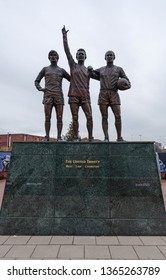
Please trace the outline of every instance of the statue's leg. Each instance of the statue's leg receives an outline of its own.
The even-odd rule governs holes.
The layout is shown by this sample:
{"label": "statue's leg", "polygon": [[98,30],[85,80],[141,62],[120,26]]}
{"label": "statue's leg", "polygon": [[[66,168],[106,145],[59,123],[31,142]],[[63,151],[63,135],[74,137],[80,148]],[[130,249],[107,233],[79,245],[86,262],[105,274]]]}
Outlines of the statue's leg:
{"label": "statue's leg", "polygon": [[45,130],[46,136],[45,136],[49,142],[49,136],[51,124],[51,117],[53,105],[51,103],[47,104],[48,103],[44,104],[45,120]]}
{"label": "statue's leg", "polygon": [[57,121],[57,140],[61,140],[61,136],[63,124],[63,105],[61,104],[59,104],[55,106]]}
{"label": "statue's leg", "polygon": [[70,103],[70,108],[72,116],[73,126],[73,128],[75,136],[75,137],[73,138],[78,139],[78,131],[79,127],[78,118],[79,104],[75,103]]}
{"label": "statue's leg", "polygon": [[82,106],[82,108],[85,114],[87,121],[87,125],[88,135],[89,141],[92,141],[93,137],[93,122],[92,115],[92,111],[90,103],[83,103]]}
{"label": "statue's leg", "polygon": [[108,105],[102,104],[99,105],[99,106],[102,117],[102,128],[104,133],[105,139],[105,141],[109,141],[108,126]]}
{"label": "statue's leg", "polygon": [[121,116],[121,112],[120,105],[112,105],[111,108],[114,114],[115,118],[115,126],[117,134],[117,141],[122,140],[121,132],[122,130],[122,125]]}

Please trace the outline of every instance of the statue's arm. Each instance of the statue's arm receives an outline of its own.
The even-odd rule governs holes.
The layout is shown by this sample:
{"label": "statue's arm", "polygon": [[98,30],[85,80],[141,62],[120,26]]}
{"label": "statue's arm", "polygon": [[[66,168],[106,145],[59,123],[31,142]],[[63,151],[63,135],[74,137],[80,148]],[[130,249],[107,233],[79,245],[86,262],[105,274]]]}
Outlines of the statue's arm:
{"label": "statue's arm", "polygon": [[67,71],[63,69],[63,77],[69,81],[70,81],[70,76]]}
{"label": "statue's arm", "polygon": [[129,79],[126,75],[123,69],[121,67],[120,72],[120,76],[121,78],[125,78],[128,82],[130,87],[131,87],[131,84]]}
{"label": "statue's arm", "polygon": [[92,66],[88,66],[88,73],[89,71],[90,78],[98,80],[100,80],[100,75],[99,71],[93,69]]}
{"label": "statue's arm", "polygon": [[71,66],[74,61],[70,51],[70,47],[69,49],[67,34],[68,30],[66,30],[65,25],[62,29],[63,43],[65,52],[70,66]]}
{"label": "statue's arm", "polygon": [[45,74],[44,67],[39,73],[37,77],[37,79],[36,77],[34,84],[35,82],[35,87],[36,87],[38,91],[44,91],[45,89],[41,87],[40,82],[44,76]]}

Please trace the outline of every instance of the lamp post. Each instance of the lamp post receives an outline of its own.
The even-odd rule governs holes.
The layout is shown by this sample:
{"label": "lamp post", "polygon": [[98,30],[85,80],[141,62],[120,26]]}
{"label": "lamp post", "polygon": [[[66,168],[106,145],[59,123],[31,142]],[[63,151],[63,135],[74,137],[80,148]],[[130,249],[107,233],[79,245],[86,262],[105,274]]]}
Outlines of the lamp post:
{"label": "lamp post", "polygon": [[7,134],[7,149],[9,149],[9,131]]}

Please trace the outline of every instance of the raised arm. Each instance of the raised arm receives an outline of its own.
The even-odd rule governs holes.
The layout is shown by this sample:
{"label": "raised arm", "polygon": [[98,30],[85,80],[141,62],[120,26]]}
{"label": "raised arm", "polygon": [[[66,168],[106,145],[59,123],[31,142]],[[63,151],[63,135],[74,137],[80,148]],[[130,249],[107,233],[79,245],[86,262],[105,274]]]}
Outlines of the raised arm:
{"label": "raised arm", "polygon": [[70,66],[72,66],[72,65],[74,62],[74,60],[71,54],[68,43],[67,34],[67,32],[70,30],[66,30],[65,25],[62,29],[63,41],[64,48],[68,61]]}

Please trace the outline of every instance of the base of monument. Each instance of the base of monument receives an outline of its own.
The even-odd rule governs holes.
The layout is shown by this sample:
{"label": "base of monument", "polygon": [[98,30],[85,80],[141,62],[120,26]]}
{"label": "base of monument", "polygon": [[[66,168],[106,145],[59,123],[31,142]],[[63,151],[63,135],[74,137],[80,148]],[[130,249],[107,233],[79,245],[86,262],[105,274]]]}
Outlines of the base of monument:
{"label": "base of monument", "polygon": [[6,185],[2,207],[0,214],[0,235],[80,235],[84,236],[119,235],[166,235],[166,215],[163,200],[158,166],[153,142],[124,142],[120,143],[112,142],[108,143],[100,142],[88,143],[70,142],[50,142],[46,143],[42,142],[16,142],[13,147],[9,174]]}
{"label": "base of monument", "polygon": [[126,220],[100,219],[66,218],[59,218],[55,219],[47,218],[19,218],[8,218],[5,222],[2,218],[1,223],[1,227],[3,227],[3,232],[1,229],[0,235],[21,235],[44,236],[48,236],[50,235],[59,236],[119,236],[166,236],[166,219],[130,219]]}

